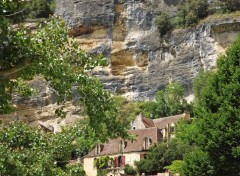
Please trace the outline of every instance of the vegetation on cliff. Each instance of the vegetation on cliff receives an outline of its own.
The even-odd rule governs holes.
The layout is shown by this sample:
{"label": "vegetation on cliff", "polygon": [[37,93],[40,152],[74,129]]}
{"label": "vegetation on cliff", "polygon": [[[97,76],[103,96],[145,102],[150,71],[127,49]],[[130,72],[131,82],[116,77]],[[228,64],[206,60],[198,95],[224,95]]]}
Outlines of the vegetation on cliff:
{"label": "vegetation on cliff", "polygon": [[177,82],[166,85],[165,89],[157,91],[157,92],[155,96],[155,100],[151,101],[137,101],[139,102],[127,101],[125,98],[121,97],[114,97],[116,107],[119,107],[119,114],[118,112],[119,119],[122,119],[126,124],[127,125],[140,113],[141,113],[146,117],[153,119],[175,115],[184,113],[185,112],[192,114],[192,105],[187,103],[187,102],[184,98],[184,87],[178,82]]}
{"label": "vegetation on cliff", "polygon": [[161,35],[163,35],[170,31],[175,27],[186,27],[191,26],[195,24],[200,20],[212,13],[211,11],[218,13],[234,12],[235,11],[240,10],[240,4],[239,0],[221,0],[217,3],[215,1],[213,7],[209,7],[209,2],[206,0],[180,0],[178,4],[178,11],[177,15],[171,18],[167,14],[163,12],[161,15],[156,17],[155,20],[155,24],[159,31]]}

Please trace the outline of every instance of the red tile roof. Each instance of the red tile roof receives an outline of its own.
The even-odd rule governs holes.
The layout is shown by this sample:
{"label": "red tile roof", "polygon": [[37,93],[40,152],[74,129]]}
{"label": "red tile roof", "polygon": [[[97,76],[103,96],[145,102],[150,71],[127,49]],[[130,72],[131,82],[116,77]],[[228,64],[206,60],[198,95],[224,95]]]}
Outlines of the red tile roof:
{"label": "red tile roof", "polygon": [[152,119],[147,118],[143,117],[142,120],[142,121],[144,124],[146,128],[155,127],[155,125]]}
{"label": "red tile roof", "polygon": [[190,119],[190,115],[186,113],[183,113],[183,114],[172,116],[162,118],[154,119],[153,118],[153,122],[157,128],[158,127],[160,129],[166,128],[164,127],[168,124],[172,125],[170,124],[175,123],[180,119]]}
{"label": "red tile roof", "polygon": [[175,123],[180,119],[190,119],[190,115],[185,113],[183,114],[173,116],[160,118],[158,119],[154,119],[142,118],[142,122],[143,122],[146,128],[144,129],[139,129],[129,130],[130,134],[136,135],[136,140],[132,142],[131,141],[127,141],[126,145],[123,150],[123,152],[120,152],[119,149],[121,142],[124,140],[120,138],[114,139],[109,140],[109,142],[102,145],[101,152],[98,154],[96,154],[96,148],[89,153],[86,157],[93,157],[97,156],[110,155],[124,153],[135,152],[139,152],[144,151],[143,144],[144,146],[144,139],[146,138],[150,138],[153,144],[160,142],[162,140],[162,136],[161,129],[164,129],[168,123],[169,124]]}
{"label": "red tile roof", "polygon": [[119,151],[119,147],[121,143],[122,139],[121,138],[113,139],[109,140],[109,142],[104,144],[103,145],[102,151],[98,154],[96,154],[96,148],[89,153],[86,157],[92,157],[106,155],[118,154],[122,153],[137,152],[145,151],[143,147],[144,145],[144,139],[146,138],[150,138],[152,143],[152,145],[159,142],[162,139],[160,130],[158,128],[154,127],[152,128],[142,129],[130,130],[130,134],[136,135],[136,140],[132,141],[134,142],[128,141],[127,140],[125,147],[123,148],[123,152],[121,152]]}

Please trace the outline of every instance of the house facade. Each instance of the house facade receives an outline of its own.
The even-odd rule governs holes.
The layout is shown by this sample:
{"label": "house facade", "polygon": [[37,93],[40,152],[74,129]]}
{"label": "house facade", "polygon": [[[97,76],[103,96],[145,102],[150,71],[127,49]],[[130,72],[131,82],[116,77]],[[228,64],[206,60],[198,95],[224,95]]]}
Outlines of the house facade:
{"label": "house facade", "polygon": [[184,120],[190,119],[190,115],[185,113],[179,115],[168,117],[156,119],[150,119],[143,117],[140,113],[132,123],[129,133],[136,136],[136,140],[132,141],[127,141],[120,138],[109,140],[108,143],[102,144],[98,144],[84,159],[84,170],[88,176],[97,176],[97,170],[94,166],[94,160],[99,157],[106,156],[112,158],[112,163],[109,163],[109,167],[105,169],[109,171],[108,175],[110,176],[123,174],[125,165],[134,166],[134,162],[140,160],[144,158],[146,153],[152,145],[157,144],[165,140],[169,140],[170,138],[174,137],[175,127],[176,124],[179,119],[186,119]]}

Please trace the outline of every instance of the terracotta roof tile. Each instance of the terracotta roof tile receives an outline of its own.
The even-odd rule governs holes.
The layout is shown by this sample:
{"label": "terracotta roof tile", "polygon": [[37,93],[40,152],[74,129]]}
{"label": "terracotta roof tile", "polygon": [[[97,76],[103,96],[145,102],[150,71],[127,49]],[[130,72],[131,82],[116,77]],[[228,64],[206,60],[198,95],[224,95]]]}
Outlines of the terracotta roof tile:
{"label": "terracotta roof tile", "polygon": [[155,127],[155,124],[154,124],[152,119],[147,118],[143,117],[142,120],[142,121],[144,124],[146,128]]}
{"label": "terracotta roof tile", "polygon": [[121,151],[120,153],[119,149],[121,142],[124,140],[120,138],[114,139],[109,140],[109,142],[102,145],[101,152],[98,154],[96,154],[96,147],[85,157],[90,157],[108,155],[124,153],[135,152],[139,152],[144,151],[143,144],[144,146],[144,140],[146,137],[151,139],[153,145],[154,144],[160,142],[162,138],[161,130],[159,129],[164,129],[167,124],[170,124],[175,123],[180,119],[190,119],[190,115],[185,113],[183,114],[178,115],[156,119],[154,119],[142,118],[142,122],[143,122],[146,128],[145,129],[141,129],[129,130],[130,134],[136,135],[136,140],[132,142],[131,141],[127,141],[125,146],[122,153]]}
{"label": "terracotta roof tile", "polygon": [[168,124],[176,123],[179,119],[190,119],[190,115],[186,113],[184,113],[182,114],[177,115],[166,117],[161,118],[157,119],[153,119],[153,122],[157,128],[158,127],[160,129],[166,128],[164,127]]}
{"label": "terracotta roof tile", "polygon": [[132,141],[134,142],[128,141],[127,140],[125,147],[123,148],[123,152],[121,152],[119,151],[119,147],[121,143],[122,139],[121,138],[113,139],[109,140],[109,142],[104,144],[103,145],[102,151],[98,154],[96,154],[96,147],[85,157],[92,157],[96,156],[109,155],[122,153],[137,152],[144,151],[143,144],[144,146],[144,139],[146,138],[150,138],[152,143],[152,145],[159,142],[162,139],[160,130],[158,128],[154,127],[153,128],[139,129],[134,130],[130,130],[130,134],[136,135],[136,140]]}

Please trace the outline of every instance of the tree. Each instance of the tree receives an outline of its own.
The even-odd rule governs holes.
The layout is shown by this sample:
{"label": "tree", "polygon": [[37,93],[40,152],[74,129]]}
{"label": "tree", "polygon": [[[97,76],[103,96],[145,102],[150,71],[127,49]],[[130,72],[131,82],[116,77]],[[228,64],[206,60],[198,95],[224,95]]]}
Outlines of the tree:
{"label": "tree", "polygon": [[[69,165],[68,162],[70,159],[72,151],[81,147],[86,149],[91,150],[94,143],[91,136],[92,134],[84,123],[76,123],[73,127],[64,129],[62,132],[56,134],[48,133],[42,134],[40,130],[32,127],[25,123],[16,121],[9,124],[10,125],[1,126],[0,137],[0,173],[4,175],[24,175],[28,176],[35,175],[47,175],[52,176],[59,175],[64,176],[71,175],[73,176],[77,174],[82,176],[86,174],[85,173],[81,164],[73,165]],[[85,137],[85,143],[79,142],[78,139],[84,137]],[[76,140],[76,145],[72,142]],[[88,136],[84,135],[87,133],[89,134]]]}
{"label": "tree", "polygon": [[70,176],[85,176],[86,174],[84,170],[82,165],[80,164],[69,164],[68,166],[67,164],[68,174]]}
{"label": "tree", "polygon": [[161,35],[163,35],[167,33],[172,27],[169,16],[167,15],[169,14],[163,13],[159,16],[157,16],[154,22],[155,22],[155,24],[157,27]]}
{"label": "tree", "polygon": [[139,102],[129,101],[125,98],[120,96],[114,96],[113,98],[114,104],[118,111],[117,118],[124,123],[125,126],[129,126],[131,121],[133,121],[139,113],[140,111],[140,105],[143,103]]}
{"label": "tree", "polygon": [[203,151],[200,149],[196,147],[194,150],[185,154],[184,159],[182,165],[182,170],[183,175],[188,176],[200,176],[198,175],[205,176],[209,176],[214,175],[213,173],[213,169],[211,163],[209,159],[208,153]]}
{"label": "tree", "polygon": [[[8,175],[33,175],[62,175],[64,174],[59,167],[54,167],[54,161],[63,161],[69,159],[69,154],[74,149],[71,143],[80,132],[83,135],[75,140],[83,146],[76,149],[82,154],[88,150],[94,145],[93,141],[99,141],[103,142],[110,138],[114,138],[120,136],[124,138],[128,136],[127,130],[117,118],[117,110],[109,93],[105,91],[99,80],[89,75],[88,71],[99,65],[105,64],[107,60],[100,55],[89,54],[80,49],[77,43],[68,37],[68,31],[64,24],[63,20],[55,17],[39,24],[37,30],[32,31],[20,24],[14,27],[11,23],[11,19],[23,11],[24,7],[23,1],[0,1],[0,102],[0,115],[14,111],[14,107],[12,103],[12,95],[15,94],[31,95],[31,90],[28,86],[27,82],[32,79],[35,75],[39,75],[48,81],[55,90],[57,97],[57,102],[61,104],[71,99],[72,93],[71,89],[73,85],[78,85],[78,92],[81,98],[81,105],[85,107],[87,119],[82,131],[77,127],[69,133],[60,134],[54,137],[50,135],[47,137],[41,136],[39,132],[33,131],[24,125],[19,125],[14,123],[8,131],[4,127],[0,127],[4,129],[2,135],[0,158],[1,173]],[[33,174],[26,174],[31,172]]]}
{"label": "tree", "polygon": [[140,173],[155,174],[159,172],[163,172],[165,170],[164,167],[170,165],[172,161],[177,160],[181,160],[183,159],[183,155],[187,152],[186,151],[190,149],[191,148],[187,145],[189,144],[180,143],[176,140],[172,139],[169,143],[161,143],[155,146],[151,147],[151,149],[147,152],[146,157],[146,159],[141,160],[135,163],[138,171]]}
{"label": "tree", "polygon": [[108,156],[102,156],[100,157],[99,157],[94,160],[94,166],[97,170],[97,176],[103,176],[108,175],[106,174],[110,171],[106,170],[107,168],[113,160],[113,159]]}
{"label": "tree", "polygon": [[166,90],[161,90],[157,92],[155,97],[156,101],[157,102],[146,102],[139,106],[144,115],[148,117],[155,118],[164,117],[179,114],[184,112],[185,111],[189,111],[187,112],[191,113],[191,105],[187,104],[186,100],[184,98],[184,89],[180,83],[176,82],[177,83],[168,84],[165,89]]}
{"label": "tree", "polygon": [[240,1],[238,0],[219,0],[221,4],[223,7],[224,8],[229,11],[235,11],[240,9]]}
{"label": "tree", "polygon": [[[89,126],[93,128],[99,138],[104,141],[108,137],[115,137],[120,135],[125,136],[127,135],[127,131],[116,118],[116,114],[117,112],[113,105],[113,101],[110,95],[103,87],[99,80],[89,75],[88,71],[92,69],[96,66],[105,64],[107,60],[100,55],[89,54],[80,49],[77,43],[68,38],[68,32],[62,20],[57,18],[53,18],[48,22],[44,22],[40,23],[37,30],[33,33],[28,29],[21,26],[12,29],[6,14],[12,12],[14,16],[14,8],[18,7],[17,2],[1,1],[0,4],[2,8],[0,14],[1,21],[0,22],[1,31],[0,36],[0,56],[1,60],[0,63],[0,112],[1,114],[9,112],[13,109],[12,103],[11,94],[18,93],[17,91],[22,84],[19,84],[19,80],[26,81],[30,80],[36,75],[40,75],[50,83],[50,85],[55,91],[58,98],[58,103],[63,103],[66,101],[71,99],[72,93],[71,89],[74,84],[78,86],[78,94],[79,92],[82,105],[85,106],[86,113],[89,118]],[[27,90],[25,87],[20,90]]]}
{"label": "tree", "polygon": [[54,0],[33,0],[35,1],[31,1],[26,4],[26,8],[28,9],[27,16],[33,18],[48,18],[50,14],[52,14],[55,12],[50,8],[52,8],[51,5],[52,4]]}
{"label": "tree", "polygon": [[206,0],[193,0],[195,1],[189,0],[182,0],[179,2],[178,9],[178,20],[177,24],[179,25],[188,26],[195,23],[200,19],[206,16],[207,16],[208,5],[208,1]]}
{"label": "tree", "polygon": [[[239,169],[240,167],[240,161],[239,163],[240,154],[239,150],[240,146],[240,112],[239,108],[240,102],[239,98],[240,80],[240,72],[239,68],[240,60],[240,36],[237,39],[227,51],[225,55],[223,55],[218,59],[217,66],[217,70],[213,71],[209,74],[209,73],[198,76],[195,86],[196,103],[194,107],[194,111],[197,118],[192,129],[188,131],[187,136],[191,133],[195,134],[193,138],[189,141],[197,147],[197,149],[186,155],[183,160],[187,166],[183,167],[183,173],[186,175],[199,175],[201,171],[201,175],[236,175],[236,176],[240,175]],[[191,138],[187,137],[181,137],[186,141]]]}
{"label": "tree", "polygon": [[45,136],[41,135],[39,131],[31,129],[28,125],[21,123],[13,123],[8,126],[2,127],[0,134],[0,173],[4,175],[56,175],[60,175],[64,173],[54,165],[54,158],[50,151],[50,147]]}
{"label": "tree", "polygon": [[128,163],[126,166],[125,164],[124,173],[127,175],[136,175],[137,173],[136,169],[132,166],[131,167]]}

